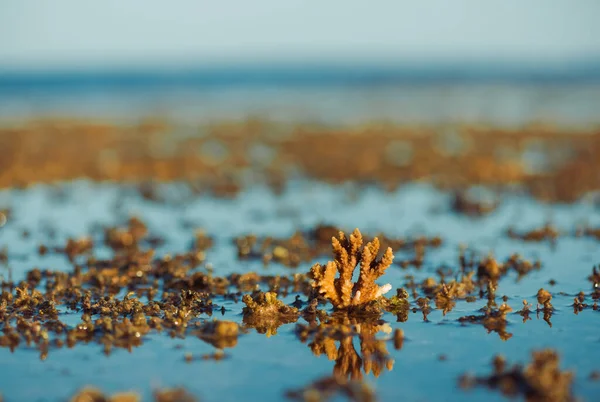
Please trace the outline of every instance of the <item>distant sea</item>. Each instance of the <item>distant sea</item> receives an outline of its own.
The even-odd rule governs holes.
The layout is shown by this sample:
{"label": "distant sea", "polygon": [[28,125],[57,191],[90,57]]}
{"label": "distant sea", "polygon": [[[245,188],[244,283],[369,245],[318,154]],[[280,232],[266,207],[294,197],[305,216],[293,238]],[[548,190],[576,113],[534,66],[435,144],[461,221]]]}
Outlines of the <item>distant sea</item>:
{"label": "distant sea", "polygon": [[416,123],[426,122],[471,121],[509,125],[541,120],[559,124],[590,125],[600,123],[600,62],[555,66],[484,65],[338,66],[232,66],[207,68],[32,71],[0,71],[0,120],[17,120],[43,116],[131,119],[152,116],[189,120],[239,119],[251,116],[271,119],[333,123],[350,123],[375,120]]}

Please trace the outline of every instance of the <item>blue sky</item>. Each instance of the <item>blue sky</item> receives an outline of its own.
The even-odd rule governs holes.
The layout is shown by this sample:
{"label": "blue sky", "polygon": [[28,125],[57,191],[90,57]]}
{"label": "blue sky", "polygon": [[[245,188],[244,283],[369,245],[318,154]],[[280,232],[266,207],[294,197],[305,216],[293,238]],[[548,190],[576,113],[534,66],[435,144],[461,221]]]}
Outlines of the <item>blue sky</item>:
{"label": "blue sky", "polygon": [[500,1],[464,0],[367,1],[341,0],[302,1],[298,0],[206,1],[181,0],[176,2],[131,0],[84,1],[80,0],[0,0],[0,68],[17,69],[41,69],[93,67],[210,65],[226,63],[317,62],[353,61],[406,63],[419,62],[503,61],[509,63],[557,63],[586,59],[600,59],[600,1],[504,0]]}

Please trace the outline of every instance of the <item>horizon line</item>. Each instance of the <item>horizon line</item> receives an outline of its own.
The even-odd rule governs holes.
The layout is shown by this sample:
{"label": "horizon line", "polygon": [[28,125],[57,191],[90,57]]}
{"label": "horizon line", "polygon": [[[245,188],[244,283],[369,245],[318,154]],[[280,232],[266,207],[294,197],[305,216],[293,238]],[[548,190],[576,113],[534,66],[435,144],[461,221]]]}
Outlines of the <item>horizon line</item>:
{"label": "horizon line", "polygon": [[320,85],[360,85],[446,83],[521,82],[600,82],[600,58],[587,61],[537,64],[483,61],[475,62],[422,63],[416,62],[371,64],[367,63],[330,62],[290,63],[258,63],[210,65],[150,66],[122,66],[87,68],[36,69],[9,69],[0,67],[0,89],[91,88],[116,87],[120,88],[170,86],[217,87],[221,86]]}

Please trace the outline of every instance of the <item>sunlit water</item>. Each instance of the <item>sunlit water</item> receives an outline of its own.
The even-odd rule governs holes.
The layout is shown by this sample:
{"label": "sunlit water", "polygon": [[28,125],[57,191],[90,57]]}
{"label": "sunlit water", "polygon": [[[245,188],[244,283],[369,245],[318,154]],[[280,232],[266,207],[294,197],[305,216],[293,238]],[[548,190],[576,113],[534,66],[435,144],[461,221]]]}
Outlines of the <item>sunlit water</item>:
{"label": "sunlit water", "polygon": [[[418,281],[433,275],[439,265],[458,266],[459,245],[464,244],[482,254],[492,253],[501,260],[516,252],[529,259],[540,259],[543,267],[517,282],[511,274],[501,281],[496,295],[509,297],[508,303],[518,311],[524,298],[535,305],[537,289],[544,287],[554,294],[551,326],[533,312],[531,320],[523,323],[520,314],[509,314],[507,331],[513,336],[506,341],[478,324],[461,325],[456,319],[474,313],[486,304],[483,298],[471,304],[461,300],[447,316],[434,309],[425,323],[421,312],[410,313],[407,321],[401,324],[392,313],[383,315],[392,329],[403,328],[406,338],[402,348],[396,351],[390,339],[386,346],[395,363],[392,371],[385,371],[377,378],[367,374],[366,380],[373,385],[382,401],[483,400],[502,400],[502,396],[480,388],[466,393],[457,387],[458,376],[465,372],[489,374],[492,355],[502,353],[509,362],[529,362],[531,349],[551,347],[560,351],[562,367],[576,371],[575,394],[591,401],[598,397],[600,383],[587,379],[591,371],[600,369],[600,312],[589,309],[573,314],[573,296],[583,289],[588,294],[592,287],[587,278],[594,264],[600,262],[600,249],[597,241],[572,236],[577,223],[600,224],[600,215],[592,204],[546,205],[520,195],[507,195],[499,209],[486,217],[473,220],[448,211],[450,196],[423,185],[408,185],[393,193],[343,186],[337,187],[306,181],[292,182],[280,197],[262,186],[243,191],[234,201],[187,195],[182,186],[172,185],[166,193],[173,199],[163,204],[146,200],[129,188],[108,184],[92,184],[81,181],[52,188],[41,184],[26,190],[5,190],[0,193],[0,206],[13,209],[9,221],[0,230],[0,246],[8,245],[10,270],[17,281],[32,267],[71,270],[66,258],[61,254],[37,255],[38,244],[63,245],[67,238],[91,234],[100,245],[102,233],[97,226],[119,224],[133,214],[147,222],[150,232],[166,239],[155,255],[188,251],[196,226],[215,237],[215,246],[207,252],[207,262],[218,276],[233,272],[290,273],[290,269],[273,263],[265,269],[260,261],[238,261],[232,237],[243,234],[288,236],[298,229],[307,229],[319,223],[336,224],[349,231],[356,227],[367,233],[382,232],[390,236],[439,235],[445,240],[441,248],[428,251],[422,269],[391,267],[382,279],[396,287],[405,286],[405,274],[413,274]],[[332,372],[334,363],[323,356],[317,357],[294,334],[295,323],[281,326],[271,338],[252,329],[241,335],[236,347],[224,350],[228,358],[222,361],[198,360],[186,364],[183,356],[188,352],[198,355],[212,352],[215,348],[193,336],[173,340],[165,334],[151,333],[141,346],[130,351],[115,348],[108,358],[102,352],[102,345],[92,344],[51,350],[43,362],[35,348],[0,349],[0,390],[7,401],[62,401],[84,385],[93,385],[107,391],[137,390],[149,399],[153,388],[182,385],[205,401],[282,400],[285,390],[297,388]],[[510,225],[522,230],[540,226],[549,220],[563,232],[554,248],[548,243],[526,243],[506,238],[505,231]],[[216,312],[213,317],[241,321],[242,304],[216,297],[213,303],[226,309],[225,313]],[[73,324],[79,321],[79,313],[69,313],[60,319]],[[97,247],[94,253],[109,256],[109,249]],[[306,272],[312,263],[303,263],[295,271]],[[22,238],[24,228],[31,232],[30,238]],[[378,337],[385,340],[390,336],[380,332]],[[295,295],[289,295],[284,301],[291,303]],[[8,267],[2,267],[2,275],[8,275]],[[553,278],[557,285],[547,284]]]}

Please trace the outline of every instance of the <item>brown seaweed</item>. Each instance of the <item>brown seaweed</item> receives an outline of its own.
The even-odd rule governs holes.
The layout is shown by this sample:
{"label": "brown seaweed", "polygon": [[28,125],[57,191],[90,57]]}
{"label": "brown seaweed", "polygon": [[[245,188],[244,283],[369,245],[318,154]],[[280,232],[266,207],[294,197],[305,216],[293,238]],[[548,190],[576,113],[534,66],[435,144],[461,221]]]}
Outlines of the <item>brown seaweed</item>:
{"label": "brown seaweed", "polygon": [[559,367],[559,356],[555,351],[548,349],[532,352],[532,361],[524,368],[519,365],[509,367],[502,356],[496,356],[493,361],[494,372],[489,376],[477,377],[470,375],[463,375],[459,381],[461,388],[468,389],[478,386],[485,386],[491,389],[498,390],[503,394],[510,397],[523,396],[527,402],[571,402],[576,400],[572,392],[573,373],[569,371],[561,371]]}

